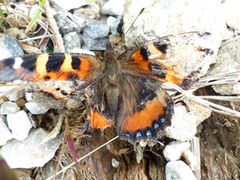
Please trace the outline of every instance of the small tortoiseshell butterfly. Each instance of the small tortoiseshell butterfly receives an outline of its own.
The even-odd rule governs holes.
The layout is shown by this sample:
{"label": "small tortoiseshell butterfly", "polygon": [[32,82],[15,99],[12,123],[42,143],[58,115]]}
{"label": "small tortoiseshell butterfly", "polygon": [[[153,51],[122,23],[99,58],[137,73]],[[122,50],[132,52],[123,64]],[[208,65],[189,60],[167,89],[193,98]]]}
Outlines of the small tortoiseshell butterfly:
{"label": "small tortoiseshell butterfly", "polygon": [[[66,98],[73,93],[78,94],[80,100],[83,100],[89,109],[89,120],[90,128],[94,129],[98,128],[103,129],[110,126],[116,126],[120,138],[128,141],[133,144],[142,141],[150,142],[154,144],[161,135],[161,131],[166,127],[171,125],[171,119],[173,112],[173,102],[169,95],[161,88],[162,82],[170,82],[179,85],[183,85],[188,78],[182,76],[171,68],[166,66],[163,62],[167,54],[181,48],[181,44],[177,44],[179,47],[173,49],[171,42],[174,41],[174,36],[167,36],[158,39],[157,41],[136,49],[129,52],[125,52],[119,56],[113,56],[112,52],[105,52],[105,58],[98,58],[92,55],[85,54],[63,53],[58,53],[34,55],[27,55],[20,57],[14,57],[5,59],[0,62],[0,81],[5,82],[19,79],[33,83],[38,83],[40,89],[46,92],[50,92],[54,94],[56,98]],[[74,87],[73,92],[66,92],[61,86],[57,86],[40,85],[49,82],[57,82],[62,82],[62,86]],[[183,34],[177,35],[183,38],[192,34],[200,36],[208,36],[209,33],[190,32],[189,35]],[[195,51],[202,51],[199,47]]]}

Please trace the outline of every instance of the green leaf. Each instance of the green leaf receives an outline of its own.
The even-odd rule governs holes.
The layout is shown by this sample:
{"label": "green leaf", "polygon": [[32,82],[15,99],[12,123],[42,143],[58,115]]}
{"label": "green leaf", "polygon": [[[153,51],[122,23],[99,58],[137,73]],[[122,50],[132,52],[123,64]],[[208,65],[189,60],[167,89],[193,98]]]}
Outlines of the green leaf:
{"label": "green leaf", "polygon": [[39,0],[39,4],[41,8],[45,8],[44,7],[46,3],[46,0]]}
{"label": "green leaf", "polygon": [[4,20],[1,18],[3,16],[3,12],[0,6],[0,26],[2,24]]}
{"label": "green leaf", "polygon": [[96,1],[97,0],[85,0],[86,3],[92,3]]}
{"label": "green leaf", "polygon": [[37,21],[40,16],[42,15],[43,11],[39,9],[38,9],[34,16],[31,20],[26,29],[25,32],[26,33],[32,28]]}
{"label": "green leaf", "polygon": [[29,24],[28,25],[28,26],[25,31],[26,34],[35,24],[40,16],[42,15],[44,7],[45,7],[46,1],[47,0],[39,0],[39,5],[40,7],[36,12],[34,16],[31,20]]}

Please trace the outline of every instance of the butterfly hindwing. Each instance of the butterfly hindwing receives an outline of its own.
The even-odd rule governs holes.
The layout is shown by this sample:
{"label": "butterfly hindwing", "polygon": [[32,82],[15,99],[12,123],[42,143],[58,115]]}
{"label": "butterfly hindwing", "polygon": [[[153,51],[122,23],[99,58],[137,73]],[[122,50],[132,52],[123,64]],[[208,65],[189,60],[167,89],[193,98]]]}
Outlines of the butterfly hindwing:
{"label": "butterfly hindwing", "polygon": [[166,127],[171,125],[171,117],[173,113],[173,102],[166,92],[160,87],[160,83],[153,80],[145,79],[141,78],[137,78],[139,82],[134,93],[137,93],[136,99],[131,99],[136,101],[136,107],[132,107],[133,111],[131,114],[129,112],[122,112],[121,111],[122,115],[118,116],[118,129],[120,137],[132,143],[143,141],[150,141],[155,144],[159,137],[158,132]]}

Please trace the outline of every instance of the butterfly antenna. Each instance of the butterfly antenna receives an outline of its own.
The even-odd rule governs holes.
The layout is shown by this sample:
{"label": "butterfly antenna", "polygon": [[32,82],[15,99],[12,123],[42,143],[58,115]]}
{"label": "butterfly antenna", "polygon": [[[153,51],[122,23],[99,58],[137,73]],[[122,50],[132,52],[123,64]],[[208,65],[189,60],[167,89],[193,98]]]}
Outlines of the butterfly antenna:
{"label": "butterfly antenna", "polygon": [[[66,15],[67,18],[80,29],[84,28],[80,26],[69,16],[69,15]],[[92,39],[93,39],[86,31],[85,33],[86,35]]]}
{"label": "butterfly antenna", "polygon": [[145,9],[146,8],[142,8],[138,15],[135,19],[127,30],[124,35],[125,36],[132,27],[133,25],[141,14],[142,14]]}

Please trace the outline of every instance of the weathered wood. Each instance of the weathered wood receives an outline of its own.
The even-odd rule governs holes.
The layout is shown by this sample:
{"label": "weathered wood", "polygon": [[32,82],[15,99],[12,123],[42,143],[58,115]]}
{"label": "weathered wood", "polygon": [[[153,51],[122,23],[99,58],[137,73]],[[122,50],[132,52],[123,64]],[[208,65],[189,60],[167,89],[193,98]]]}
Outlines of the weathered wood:
{"label": "weathered wood", "polygon": [[[239,118],[231,117],[216,113],[212,113],[212,116],[203,122],[198,128],[203,130],[201,130],[200,138],[201,154],[201,173],[202,179],[207,180],[234,180],[240,179],[240,123]],[[232,108],[240,112],[240,103],[224,102],[217,101],[215,102],[224,106]],[[210,87],[207,91],[208,96],[211,91]]]}

